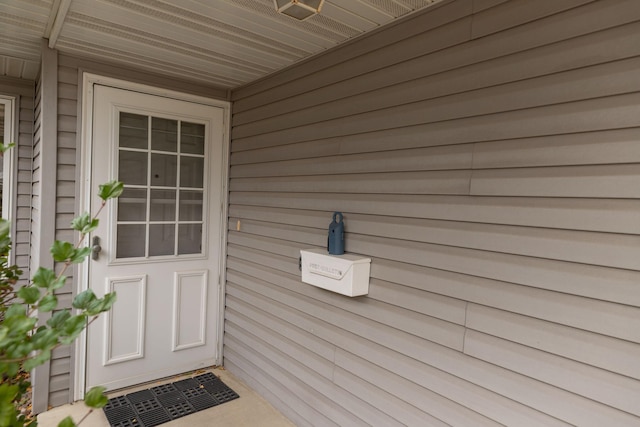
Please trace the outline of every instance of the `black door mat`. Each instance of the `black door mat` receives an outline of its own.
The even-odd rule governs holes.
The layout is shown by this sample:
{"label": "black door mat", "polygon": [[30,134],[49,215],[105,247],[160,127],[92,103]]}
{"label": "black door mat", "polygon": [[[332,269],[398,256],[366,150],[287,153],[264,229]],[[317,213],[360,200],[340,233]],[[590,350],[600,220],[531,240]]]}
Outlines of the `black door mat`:
{"label": "black door mat", "polygon": [[122,396],[111,398],[103,409],[111,427],[152,427],[235,399],[240,396],[227,386],[215,375],[211,373],[206,373],[195,377],[153,387],[149,389],[135,392]]}

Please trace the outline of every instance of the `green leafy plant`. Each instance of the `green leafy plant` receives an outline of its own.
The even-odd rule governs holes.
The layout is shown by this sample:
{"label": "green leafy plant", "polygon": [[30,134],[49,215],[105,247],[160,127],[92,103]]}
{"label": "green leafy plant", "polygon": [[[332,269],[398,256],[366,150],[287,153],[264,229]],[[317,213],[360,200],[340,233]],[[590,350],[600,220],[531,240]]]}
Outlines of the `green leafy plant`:
{"label": "green leafy plant", "polygon": [[[19,404],[30,385],[21,373],[28,372],[49,360],[55,348],[72,343],[91,322],[101,313],[109,310],[117,298],[113,292],[99,298],[89,289],[77,295],[72,302],[74,313],[67,309],[58,310],[56,291],[66,284],[65,272],[71,265],[83,262],[91,252],[91,248],[84,245],[85,237],[98,227],[98,216],[109,200],[120,196],[124,188],[122,182],[112,181],[99,187],[100,206],[94,216],[86,213],[74,219],[70,226],[81,235],[77,243],[55,241],[51,249],[52,258],[58,265],[60,272],[41,267],[36,270],[30,282],[20,287],[19,280],[22,273],[17,266],[9,264],[10,238],[10,223],[0,219],[0,426],[15,427],[36,427],[36,419],[30,419],[20,412]],[[102,408],[107,402],[103,387],[94,387],[85,394],[85,404],[91,408]],[[36,313],[51,312],[51,317],[43,324],[39,324]],[[69,427],[78,425],[68,416],[58,426]]]}

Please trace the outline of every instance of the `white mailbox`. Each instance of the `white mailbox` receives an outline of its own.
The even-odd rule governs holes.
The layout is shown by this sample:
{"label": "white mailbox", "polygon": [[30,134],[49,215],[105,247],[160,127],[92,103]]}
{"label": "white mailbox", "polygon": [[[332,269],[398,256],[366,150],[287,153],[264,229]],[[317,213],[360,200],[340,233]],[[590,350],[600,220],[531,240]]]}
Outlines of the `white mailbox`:
{"label": "white mailbox", "polygon": [[338,293],[349,296],[357,296],[368,294],[370,267],[371,259],[352,254],[334,255],[329,255],[325,249],[308,249],[306,250],[301,250],[302,281],[309,284]]}

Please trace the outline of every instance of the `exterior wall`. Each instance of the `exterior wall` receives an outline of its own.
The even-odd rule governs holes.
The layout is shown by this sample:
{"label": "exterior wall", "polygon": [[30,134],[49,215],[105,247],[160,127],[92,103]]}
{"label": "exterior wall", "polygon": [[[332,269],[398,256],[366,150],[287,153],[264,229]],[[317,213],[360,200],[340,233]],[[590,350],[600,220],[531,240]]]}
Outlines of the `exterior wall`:
{"label": "exterior wall", "polygon": [[[416,425],[621,426],[640,424],[640,292],[640,140],[640,3],[634,0],[562,1],[457,0],[444,2],[403,22],[233,92],[233,112],[224,363],[300,426]],[[351,299],[301,283],[298,268],[299,249],[326,246],[326,231],[333,211],[345,212],[346,251],[372,257],[370,295]]]}
{"label": "exterior wall", "polygon": [[[49,181],[52,185],[47,194],[54,205],[46,216],[46,231],[53,233],[53,239],[75,241],[76,237],[70,226],[71,221],[79,212],[79,182],[81,157],[80,152],[81,142],[80,138],[82,122],[81,111],[82,87],[82,73],[87,72],[120,79],[218,99],[226,99],[228,95],[226,90],[187,83],[94,61],[72,57],[48,50],[45,44],[43,59],[48,55],[54,55],[56,62],[55,70],[49,69],[46,74],[50,82],[45,87],[56,93],[53,98],[55,105],[48,111],[55,111],[56,120],[55,143],[54,152],[45,158],[53,162],[55,177]],[[47,377],[48,383],[39,382],[36,393],[45,392],[45,396],[40,396],[34,404],[34,412],[39,413],[46,410],[48,406],[57,406],[73,401],[74,347],[64,346],[54,350]],[[59,308],[70,308],[76,286],[73,271],[68,271],[67,284],[58,292]],[[39,169],[41,165],[39,153],[40,144],[37,144],[34,156],[34,205],[36,205],[40,192]],[[38,221],[40,217],[39,211],[34,208],[34,221]],[[40,248],[48,252],[49,245],[40,244]],[[38,94],[42,91],[40,82]],[[37,132],[37,142],[41,141]]]}
{"label": "exterior wall", "polygon": [[26,80],[0,77],[0,93],[9,96],[15,97],[18,120],[17,125],[17,157],[15,181],[16,189],[16,195],[14,203],[14,211],[12,217],[14,221],[14,229],[13,249],[15,256],[15,262],[23,271],[24,277],[29,277],[29,262],[30,220],[31,170],[32,161],[34,118],[34,98],[35,82]]}

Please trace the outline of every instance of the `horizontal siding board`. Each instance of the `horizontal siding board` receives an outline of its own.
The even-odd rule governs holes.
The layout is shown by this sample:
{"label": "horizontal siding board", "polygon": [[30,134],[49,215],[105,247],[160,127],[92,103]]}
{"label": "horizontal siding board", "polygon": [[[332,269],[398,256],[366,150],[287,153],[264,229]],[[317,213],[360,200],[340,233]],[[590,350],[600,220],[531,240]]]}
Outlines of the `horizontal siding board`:
{"label": "horizontal siding board", "polygon": [[505,396],[509,396],[517,402],[562,420],[571,425],[591,426],[596,427],[609,423],[613,425],[628,426],[632,425],[638,420],[633,415],[619,411],[588,399],[580,397],[574,394],[505,370],[492,364],[481,368],[472,363],[467,363],[459,370],[459,375],[472,381],[481,384],[488,389]]}
{"label": "horizontal siding board", "polygon": [[234,243],[229,245],[227,255],[231,257],[244,258],[249,258],[258,265],[266,265],[281,271],[285,271],[291,274],[296,274],[296,269],[299,267],[293,263],[291,257],[268,253],[262,250],[249,248],[245,246],[239,246]]}
{"label": "horizontal siding board", "polygon": [[465,353],[488,362],[539,380],[582,396],[638,416],[640,412],[637,403],[640,398],[640,384],[634,379],[551,354],[475,331],[470,329],[465,336]]}
{"label": "horizontal siding board", "polygon": [[[284,115],[234,128],[234,138],[242,138],[277,131],[291,127],[298,127],[348,117],[354,126],[362,120],[386,124],[390,127],[409,126],[427,122],[434,122],[556,104],[638,91],[640,86],[633,77],[640,64],[640,58],[624,60],[550,75],[452,95],[448,94],[460,86],[454,82],[449,90],[446,84],[438,84],[427,79],[412,82],[321,105],[313,108],[299,109]],[[447,95],[431,99],[439,94],[432,94],[434,83]]]}
{"label": "horizontal siding board", "polygon": [[[395,372],[391,372],[383,366],[378,366],[371,363],[362,358],[344,351],[338,351],[336,358],[336,363],[339,369],[366,379],[372,383],[388,390],[393,390],[395,395],[400,396],[403,400],[437,418],[435,423],[444,422],[448,425],[459,425],[496,426],[500,424],[471,411],[436,393],[426,390],[414,382],[427,376],[419,369],[420,375],[409,380],[399,375]],[[437,386],[440,381],[432,379],[428,382]],[[482,396],[477,397],[482,402]]]}
{"label": "horizontal siding board", "polygon": [[77,89],[77,84],[60,83],[58,87],[58,93],[59,99],[68,100],[77,100],[78,96],[77,93],[78,87]]}
{"label": "horizontal siding board", "polygon": [[73,85],[77,85],[78,81],[78,76],[79,72],[77,68],[73,67],[63,66],[58,66],[58,83],[64,83]]}
{"label": "horizontal siding board", "polygon": [[[228,241],[230,245],[242,246],[249,247],[255,250],[264,252],[265,256],[270,256],[273,254],[287,257],[291,260],[297,259],[299,256],[299,252],[300,246],[290,242],[259,236],[254,236],[244,233],[229,233]],[[283,258],[275,257],[276,263],[281,262]]]}
{"label": "horizontal siding board", "polygon": [[66,404],[69,403],[68,390],[61,390],[59,391],[55,391],[49,394],[49,404],[53,407],[61,406]]}
{"label": "horizontal siding board", "polygon": [[76,100],[64,99],[59,98],[58,103],[58,109],[59,113],[64,115],[71,116],[75,116],[77,107],[77,102]]}
{"label": "horizontal siding board", "polygon": [[[433,56],[441,55],[442,51],[426,55],[357,77],[357,85],[350,79],[306,93],[273,102],[265,106],[234,114],[233,123],[234,127],[321,104],[369,93],[392,95],[398,97],[401,92],[412,100],[421,99],[418,94],[428,99],[526,79],[633,57],[639,55],[638,38],[638,23],[631,23],[604,33],[587,34],[555,43],[477,63],[463,64],[459,67],[447,67],[447,62]],[[458,59],[465,57],[458,55]],[[448,50],[459,49],[455,47]]]}
{"label": "horizontal siding board", "polygon": [[374,386],[370,383],[363,380],[349,371],[341,368],[336,368],[334,378],[335,383],[352,394],[359,396],[381,410],[395,418],[404,425],[411,426],[419,426],[424,425],[445,427],[450,425],[424,412],[389,393],[389,383],[383,384],[379,387]]}
{"label": "horizontal siding board", "polygon": [[[494,395],[480,387],[446,372],[446,367],[453,369],[460,360],[454,351],[447,351],[444,347],[411,338],[397,340],[398,334],[390,333],[384,328],[359,328],[352,322],[344,322],[339,319],[343,314],[323,305],[311,303],[298,299],[289,291],[282,291],[263,282],[262,286],[253,289],[263,297],[258,297],[256,303],[264,305],[265,301],[274,300],[268,305],[278,304],[298,307],[294,311],[297,315],[296,323],[312,330],[349,352],[357,355],[376,364],[393,373],[420,385],[426,390],[422,393],[414,394],[414,399],[406,399],[411,402],[423,402],[417,407],[434,406],[429,412],[438,418],[457,420],[458,425],[494,425],[478,413],[490,414],[499,422],[512,421],[506,425],[532,426],[536,425],[565,426],[566,424],[515,403],[509,399]],[[446,400],[438,402],[423,398],[430,395],[429,389],[459,404],[443,405]],[[236,295],[242,295],[239,286],[229,290]],[[331,324],[328,328],[316,320],[321,319]],[[425,360],[433,361],[439,369],[428,365]],[[261,282],[258,278],[250,282]],[[328,309],[330,313],[322,314]]]}
{"label": "horizontal siding board", "polygon": [[56,359],[51,362],[51,364],[50,371],[52,376],[55,376],[69,373],[69,364],[63,359]]}
{"label": "horizontal siding board", "polygon": [[75,150],[77,141],[76,140],[76,132],[58,132],[58,146],[62,149],[68,149]]}
{"label": "horizontal siding board", "polygon": [[[307,401],[312,402],[314,407],[320,412],[324,414],[333,424],[340,426],[345,425],[362,426],[366,426],[367,424],[354,415],[339,406],[339,403],[328,397],[321,392],[314,389],[312,385],[305,383],[302,379],[297,378],[295,374],[301,372],[297,367],[297,363],[292,359],[280,354],[280,358],[285,358],[288,369],[285,376],[281,373],[291,384],[297,390],[297,394]],[[235,350],[244,347],[245,349],[251,345],[268,353],[257,359],[254,352],[250,360],[257,364],[261,364],[264,366],[282,366],[269,359],[270,357],[277,358],[278,355],[272,353],[273,349],[269,349],[262,343],[243,334],[236,330],[235,334],[227,334],[228,347]],[[326,388],[332,389],[331,385]],[[319,380],[316,379],[316,386]],[[334,387],[332,391],[337,391]],[[247,339],[242,340],[243,337]]]}
{"label": "horizontal siding board", "polygon": [[365,214],[471,222],[551,228],[619,233],[640,234],[640,224],[637,220],[637,213],[640,208],[640,201],[631,199],[609,200],[604,205],[600,199],[587,199],[492,197],[469,197],[426,195],[404,195],[388,194],[384,195],[368,194],[279,193],[239,192],[235,191],[230,194],[231,205],[263,206],[278,208],[288,208],[293,207],[310,210],[355,212]]}
{"label": "horizontal siding board", "polygon": [[49,385],[49,389],[50,393],[53,392],[67,390],[70,382],[70,375],[68,373],[55,376],[51,376]]}
{"label": "horizontal siding board", "polygon": [[[301,411],[296,412],[289,406],[293,404],[292,399],[283,399],[288,391],[280,385],[269,383],[264,373],[253,367],[240,356],[234,353],[234,359],[225,358],[224,366],[254,390],[270,402],[274,403],[283,415],[300,427],[310,427],[313,425],[300,415]],[[315,419],[311,415],[309,419]],[[266,387],[264,383],[268,384]]]}
{"label": "horizontal siding board", "polygon": [[[341,147],[341,138],[335,138],[333,139],[327,139],[320,141],[312,141],[294,144],[276,146],[253,150],[237,151],[232,152],[230,158],[231,168],[237,165],[249,163],[257,163],[256,160],[261,161],[281,161],[285,160],[310,158],[334,155],[340,153]],[[233,144],[232,142],[232,148],[236,148]]]}
{"label": "horizontal siding board", "polygon": [[74,132],[77,127],[77,121],[75,115],[59,115],[58,118],[58,131],[67,132]]}
{"label": "horizontal siding board", "polygon": [[[282,281],[280,286],[319,302],[329,304],[336,308],[387,326],[423,338],[450,348],[462,349],[464,331],[461,326],[429,316],[424,315],[414,312],[403,310],[388,304],[369,299],[357,300],[348,300],[343,297],[309,285]],[[264,275],[273,276],[273,270],[265,266],[256,268]],[[234,273],[229,272],[229,279],[237,283],[241,279]],[[241,262],[250,262],[250,260],[237,259]],[[256,269],[248,270],[246,269],[242,272],[256,271]],[[259,277],[261,273],[254,273]]]}
{"label": "horizontal siding board", "polygon": [[[525,51],[533,47],[573,38],[580,35],[593,33],[631,22],[637,21],[640,15],[637,5],[633,0],[600,0],[591,2],[582,7],[572,9],[516,27],[508,31],[503,31],[482,37],[476,40],[488,39],[496,42],[479,46],[487,46],[476,50],[465,55],[468,59],[474,59],[478,62],[487,57],[492,50],[499,50],[503,55],[512,52]],[[556,2],[546,1],[545,4],[557,7]],[[468,43],[469,47],[477,47],[473,43]],[[510,24],[504,22],[499,25],[505,26]]]}
{"label": "horizontal siding board", "polygon": [[622,165],[608,165],[561,167],[478,170],[474,171],[471,180],[471,195],[480,196],[554,197],[613,198],[640,198],[640,164],[626,164]]}
{"label": "horizontal siding board", "polygon": [[482,8],[486,8],[487,4],[483,4],[480,9],[474,7],[474,12],[479,12],[474,15],[472,38],[487,36],[486,35],[524,24],[562,11],[568,9],[588,3],[594,0],[575,0],[559,2],[551,0],[535,2],[535,4],[525,0],[512,0],[495,6],[489,10],[481,13]]}
{"label": "horizontal siding board", "polygon": [[630,128],[596,132],[555,135],[542,137],[478,143],[474,145],[473,158],[473,169],[513,168],[528,167],[588,165],[633,163],[640,163],[640,128]]}
{"label": "horizontal siding board", "polygon": [[[226,301],[230,310],[229,313],[234,312],[244,316],[282,335],[284,339],[292,341],[297,345],[304,347],[310,352],[329,362],[333,362],[335,355],[335,346],[328,341],[322,340],[318,340],[314,334],[305,330],[298,325],[282,319],[264,310],[259,306],[251,305],[249,301],[229,295]],[[319,365],[312,368],[328,378],[331,378],[331,370],[325,368],[324,362]]]}
{"label": "horizontal siding board", "polygon": [[[276,274],[265,268],[254,268],[244,267],[248,263],[229,259],[230,269],[236,270],[237,266],[243,266],[246,277],[242,278],[242,274],[236,271],[233,276],[233,282],[237,284],[263,282],[259,289],[262,294],[273,299],[275,297],[282,298],[283,304],[292,305],[315,317],[368,339],[379,341],[383,340],[387,342],[387,346],[406,352],[423,351],[425,356],[429,355],[437,357],[454,354],[455,351],[443,346],[404,332],[376,321],[353,314],[315,298],[298,293],[292,290],[303,285],[287,277],[289,284],[286,288],[282,286],[286,279],[281,279],[278,286],[272,285],[271,282]],[[256,279],[256,276],[261,276],[262,280]]]}
{"label": "horizontal siding board", "polygon": [[466,314],[466,302],[459,300],[405,286],[400,286],[391,282],[387,282],[371,278],[368,296],[371,299],[400,307],[406,310],[410,310],[424,314],[456,324],[463,325]]}
{"label": "horizontal siding board", "polygon": [[585,330],[575,329],[562,325],[474,304],[470,304],[467,315],[467,325],[471,329],[554,354],[636,379],[640,379],[640,368],[637,361],[640,356],[640,346],[636,343],[617,339]]}
{"label": "horizontal siding board", "polygon": [[262,206],[234,205],[229,205],[229,219],[230,229],[234,229],[238,226],[237,221],[241,221],[240,226],[240,232],[242,229],[244,220],[251,220],[277,224],[288,224],[294,226],[320,228],[324,229],[328,225],[327,220],[332,214],[330,211],[310,210],[278,208],[273,208]]}
{"label": "horizontal siding board", "polygon": [[360,193],[380,193],[429,194],[468,194],[471,172],[467,170],[457,171],[398,172],[367,174],[312,176],[278,177],[248,178],[235,178],[230,181],[230,190],[235,192],[246,191],[274,192],[288,191],[293,192],[328,192]]}
{"label": "horizontal siding board", "polygon": [[[450,297],[486,305],[491,305],[489,299],[483,298],[486,290],[498,286],[511,287],[507,284],[493,281],[486,279],[398,262],[377,259],[372,263],[371,270],[372,276],[385,280],[392,281],[414,288]],[[556,289],[566,294],[581,295],[604,300],[612,300],[624,304],[628,303],[632,298],[637,298],[637,280],[632,277],[622,277],[622,280],[605,279],[610,281],[595,280],[585,284],[579,281],[572,283],[559,283]]]}
{"label": "horizontal siding board", "polygon": [[286,399],[286,404],[292,411],[295,410],[296,418],[303,420],[313,420],[313,425],[325,427],[339,427],[336,423],[327,418],[325,414],[320,410],[316,409],[315,405],[307,404],[306,402],[316,402],[316,397],[311,395],[305,390],[283,370],[281,370],[266,364],[260,359],[256,360],[255,357],[246,351],[247,349],[239,343],[236,346],[235,341],[225,343],[225,361],[232,365],[237,366],[248,373],[247,379],[251,379],[250,385],[262,385],[261,389],[272,390],[282,390],[281,395],[290,394],[292,390],[296,391]]}
{"label": "horizontal siding board", "polygon": [[[327,138],[354,136],[342,142],[342,153],[360,152],[366,150],[383,150],[391,141],[396,149],[519,138],[592,131],[639,126],[640,93],[632,93],[607,97],[498,113],[487,116],[466,117],[431,123],[423,114],[406,118],[398,114],[391,118],[387,117],[386,111],[331,120],[311,125],[293,128],[245,138],[233,139],[232,152]],[[425,135],[429,136],[429,142],[425,142]]]}
{"label": "horizontal siding board", "polygon": [[[518,282],[525,285],[565,292],[570,289],[577,294],[639,306],[640,302],[635,294],[633,283],[640,277],[637,272],[623,271],[607,268],[600,268],[583,263],[577,264],[558,262],[562,257],[554,257],[558,248],[570,252],[572,248],[561,238],[566,237],[570,244],[571,233],[559,233],[557,246],[545,230],[531,230],[527,234],[515,232],[514,236],[505,231],[505,244],[511,242],[515,246],[529,242],[533,248],[535,240],[549,239],[534,253],[538,258],[529,260],[520,256],[514,256],[504,247],[498,248],[500,236],[495,236],[496,244],[467,244],[462,238],[457,242],[443,239],[436,244],[419,245],[418,241],[437,241],[440,236],[447,236],[446,229],[435,229],[431,234],[427,229],[423,233],[417,225],[415,235],[409,236],[415,243],[397,242],[398,247],[388,251],[395,256],[385,256],[386,250],[374,251],[375,245],[351,247],[353,251],[390,259],[403,259],[405,246],[410,246],[409,252],[415,252],[413,263],[439,269],[492,278],[496,280]],[[298,250],[310,246],[322,246],[327,241],[325,232],[272,223],[261,223],[245,220],[241,222],[241,232],[236,232],[231,220],[230,243],[252,247],[259,250],[253,255],[267,265],[280,262],[286,265],[288,260],[267,256],[259,251],[269,250],[275,251],[277,247],[283,246],[279,252],[282,256],[297,258]],[[607,253],[609,246],[600,246],[597,235],[590,238],[598,249],[593,256],[614,257],[620,252],[622,259],[626,259],[625,246],[631,253],[630,264],[638,261],[633,255],[638,238],[633,236],[622,236],[614,235],[610,242],[611,253]],[[386,232],[381,231],[383,226],[365,229],[355,217],[347,216],[349,225],[346,231],[349,242],[359,243],[357,234],[367,233],[395,239],[403,238],[403,226],[392,227]],[[492,250],[501,249],[506,254],[491,253],[481,256],[482,252],[464,250],[451,247],[455,243],[465,244],[475,249]],[[588,249],[590,235],[586,234],[583,241],[576,239],[574,244],[578,258],[582,248]],[[494,235],[469,232],[469,237],[481,242],[494,240]],[[547,275],[534,280],[535,275],[529,274],[524,278],[517,273],[524,269],[534,269],[539,275],[546,270]],[[486,264],[490,274],[477,269],[474,260]],[[446,258],[463,256],[467,262],[460,263],[452,258],[449,263]],[[296,239],[298,244],[278,240],[279,238]],[[490,266],[493,262],[501,265],[494,270]],[[540,239],[535,238],[536,231],[541,234]],[[406,224],[410,229],[411,221],[407,219]],[[616,293],[610,293],[608,289],[616,289]],[[366,242],[378,242],[378,238]],[[602,236],[602,240],[607,240],[607,236]],[[551,259],[546,262],[542,257]],[[374,221],[373,224],[385,224]],[[502,231],[505,227],[496,227]],[[230,247],[230,252],[236,248]]]}
{"label": "horizontal siding board", "polygon": [[[331,380],[333,367],[332,364],[333,356],[329,359],[320,356],[310,351],[301,345],[282,335],[287,330],[274,332],[276,331],[249,318],[249,314],[243,314],[232,309],[225,313],[225,322],[234,326],[226,331],[231,335],[234,335],[231,329],[239,328],[253,335],[262,339],[267,343],[293,359],[297,360],[301,364],[312,371],[319,374],[327,380]],[[241,308],[246,309],[246,307],[236,305]]]}
{"label": "horizontal siding board", "polygon": [[[345,213],[346,233],[360,234],[483,250],[604,266],[640,270],[640,237],[635,235],[547,229],[536,227],[520,227],[451,221],[431,220],[402,217],[401,223],[397,217]],[[267,208],[234,205],[230,210],[229,230],[235,231],[240,221],[240,231],[267,236],[279,237],[289,240],[300,239],[296,233],[324,234],[331,217],[331,212],[314,212],[289,209]],[[302,241],[316,244],[320,242],[316,237]],[[307,230],[297,227],[312,227],[323,231]]]}
{"label": "horizontal siding board", "polygon": [[[400,426],[401,424],[365,401],[349,399],[348,393],[331,381],[323,378],[310,376],[303,368],[299,368],[299,363],[296,358],[255,335],[251,334],[236,327],[231,322],[227,322],[228,335],[246,344],[263,356],[272,360],[281,366],[287,364],[289,372],[323,395],[321,400],[326,400],[328,405],[316,401],[316,405],[323,409],[324,413],[340,425],[367,426]],[[343,408],[344,403],[349,401],[349,409]]]}
{"label": "horizontal siding board", "polygon": [[[455,146],[435,147],[418,149],[400,150],[341,156],[340,155],[327,157],[253,164],[247,165],[232,164],[230,171],[230,178],[260,176],[275,176],[359,173],[378,172],[417,171],[457,169],[470,169],[472,161],[473,145],[457,145]],[[264,158],[254,157],[253,162],[261,161],[265,162]]]}
{"label": "horizontal siding board", "polygon": [[[601,277],[606,277],[607,270],[592,266],[542,260],[511,255],[496,254],[480,251],[445,247],[409,242],[392,244],[390,239],[367,238],[358,236],[350,239],[346,246],[345,250],[377,257],[391,259],[408,263],[485,278],[494,279],[488,282],[483,282],[483,297],[488,298],[487,305],[501,306],[512,311],[517,310],[537,317],[635,342],[640,342],[640,325],[636,324],[639,320],[640,308],[558,293],[533,287],[539,284],[542,288],[545,282],[555,283],[556,288],[562,286],[567,282],[580,283],[597,280],[602,287]],[[528,286],[514,286],[513,283],[523,284]]]}

